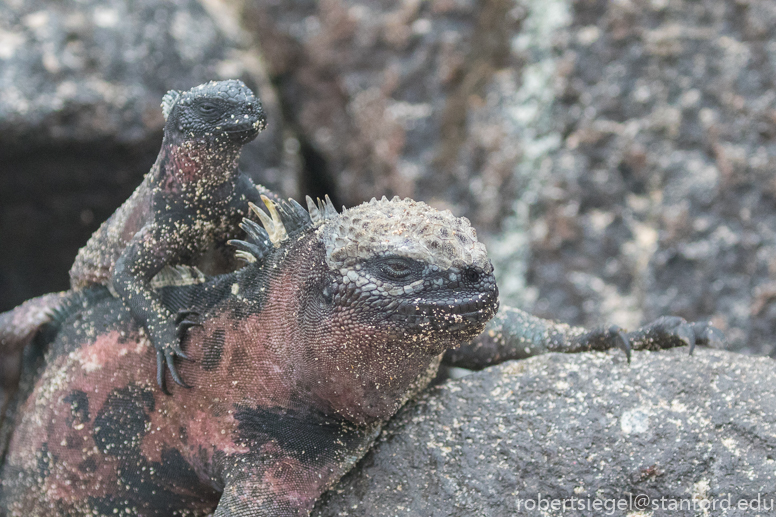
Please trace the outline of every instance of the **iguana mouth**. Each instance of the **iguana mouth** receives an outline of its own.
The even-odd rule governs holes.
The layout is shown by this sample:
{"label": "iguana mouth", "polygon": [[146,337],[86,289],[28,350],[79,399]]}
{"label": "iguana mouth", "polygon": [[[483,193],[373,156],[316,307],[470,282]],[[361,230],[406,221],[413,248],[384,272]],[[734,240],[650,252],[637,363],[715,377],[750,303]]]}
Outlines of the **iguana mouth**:
{"label": "iguana mouth", "polygon": [[403,321],[411,325],[428,325],[436,329],[459,330],[467,326],[485,323],[495,314],[498,308],[498,291],[494,286],[494,290],[465,299],[442,300],[435,302],[412,303],[412,301],[407,301],[391,312],[388,318],[394,321]]}
{"label": "iguana mouth", "polygon": [[239,124],[236,124],[226,129],[225,132],[231,140],[241,140],[254,137],[259,133],[261,126],[256,121]]}

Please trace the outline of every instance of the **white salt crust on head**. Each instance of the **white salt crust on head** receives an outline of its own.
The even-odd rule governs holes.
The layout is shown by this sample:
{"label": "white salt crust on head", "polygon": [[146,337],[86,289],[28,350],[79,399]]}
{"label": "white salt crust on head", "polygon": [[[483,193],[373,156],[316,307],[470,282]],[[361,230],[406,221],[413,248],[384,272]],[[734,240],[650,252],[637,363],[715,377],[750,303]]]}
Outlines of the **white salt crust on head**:
{"label": "white salt crust on head", "polygon": [[336,270],[373,257],[393,255],[419,260],[445,269],[472,266],[478,267],[487,272],[492,270],[484,244],[477,240],[476,232],[466,217],[455,217],[449,210],[439,211],[422,202],[406,199],[401,200],[398,196],[389,201],[384,197],[380,200],[373,199],[358,206],[345,210],[337,216],[327,220],[318,230],[320,238],[326,248],[326,260],[329,267]]}

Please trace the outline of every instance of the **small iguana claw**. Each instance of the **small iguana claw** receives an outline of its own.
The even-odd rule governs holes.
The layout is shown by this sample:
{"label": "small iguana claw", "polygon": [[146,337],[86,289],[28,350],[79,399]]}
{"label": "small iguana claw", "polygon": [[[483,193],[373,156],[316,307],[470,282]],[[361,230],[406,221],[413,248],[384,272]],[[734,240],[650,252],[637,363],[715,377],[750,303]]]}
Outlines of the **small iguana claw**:
{"label": "small iguana claw", "polygon": [[[199,322],[187,318],[182,321],[178,323],[178,327],[177,332],[179,338],[182,339],[185,335],[187,330],[192,327],[199,326],[203,326]],[[177,355],[182,355],[182,352],[179,352],[176,350]]]}
{"label": "small iguana claw", "polygon": [[184,382],[178,373],[174,363],[175,356],[187,360],[192,360],[182,349],[180,343],[185,337],[187,332],[191,327],[202,326],[198,319],[199,313],[192,310],[179,310],[174,319],[176,327],[174,333],[177,339],[173,338],[172,343],[169,343],[157,349],[157,383],[164,392],[169,395],[170,393],[166,387],[164,373],[165,367],[169,369],[172,379],[179,385],[186,388],[192,387]]}
{"label": "small iguana claw", "polygon": [[171,394],[166,387],[164,379],[164,353],[160,350],[156,350],[157,368],[157,383],[164,393],[169,396]]}
{"label": "small iguana claw", "polygon": [[707,322],[696,322],[692,324],[692,330],[696,338],[690,347],[690,356],[693,352],[696,344],[698,344],[712,348],[721,348],[725,343],[725,337],[723,332],[719,329],[713,326],[708,320]]}
{"label": "small iguana claw", "polygon": [[157,383],[166,395],[171,395],[166,386],[164,375],[165,365],[170,372],[172,379],[179,385],[185,388],[192,388],[182,380],[178,373],[174,363],[174,357],[177,356],[190,360],[188,356],[180,350],[178,345],[165,348],[161,350],[157,350]]}
{"label": "small iguana claw", "polygon": [[178,356],[185,359],[190,360],[190,359],[182,350],[179,345],[176,344],[169,347],[172,352],[172,353],[168,354],[164,354],[169,363],[169,358],[173,356]]}
{"label": "small iguana claw", "polygon": [[[174,381],[179,385],[185,388],[192,388],[182,380],[176,370],[173,358],[175,357],[171,354],[166,354],[165,352],[165,357],[167,366]],[[183,356],[182,352],[181,354],[182,358]]]}
{"label": "small iguana claw", "polygon": [[185,320],[189,318],[189,316],[193,316],[198,317],[199,313],[193,310],[182,310],[177,311],[175,319],[175,325],[178,325]]}
{"label": "small iguana claw", "polygon": [[[177,326],[177,332],[179,339],[183,339],[188,329],[195,326],[202,326],[199,320],[199,313],[192,310],[181,310],[176,314],[175,323]],[[184,356],[184,355],[179,346],[173,348],[173,349],[177,355]]]}
{"label": "small iguana claw", "polygon": [[617,345],[617,347],[623,350],[626,356],[628,364],[631,362],[631,353],[632,349],[631,345],[630,340],[625,332],[617,325],[614,325],[609,328],[609,332],[612,336]]}

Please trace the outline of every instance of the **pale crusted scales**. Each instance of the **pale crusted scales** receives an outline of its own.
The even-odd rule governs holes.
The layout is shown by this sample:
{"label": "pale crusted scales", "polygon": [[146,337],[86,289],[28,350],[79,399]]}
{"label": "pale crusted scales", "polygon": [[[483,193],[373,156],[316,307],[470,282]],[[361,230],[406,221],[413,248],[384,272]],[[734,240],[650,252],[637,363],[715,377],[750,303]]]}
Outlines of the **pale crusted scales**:
{"label": "pale crusted scales", "polygon": [[436,211],[423,202],[395,197],[390,201],[384,197],[343,211],[340,215],[319,228],[320,237],[326,248],[326,259],[330,269],[337,270],[376,256],[395,254],[436,265],[443,269],[476,266],[487,272],[492,271],[484,244],[477,241],[476,233],[468,219],[456,217],[449,211]]}

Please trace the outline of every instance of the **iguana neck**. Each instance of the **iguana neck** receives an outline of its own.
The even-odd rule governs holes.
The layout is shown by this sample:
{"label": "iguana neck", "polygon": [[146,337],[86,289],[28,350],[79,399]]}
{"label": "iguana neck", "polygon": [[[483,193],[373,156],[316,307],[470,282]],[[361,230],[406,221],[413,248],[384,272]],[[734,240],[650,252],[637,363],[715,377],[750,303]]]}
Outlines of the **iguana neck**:
{"label": "iguana neck", "polygon": [[189,198],[198,201],[211,197],[217,202],[219,197],[231,195],[238,173],[238,163],[242,146],[221,139],[205,140],[201,139],[176,142],[166,135],[151,174],[154,176],[153,183],[162,192],[177,197]]}

